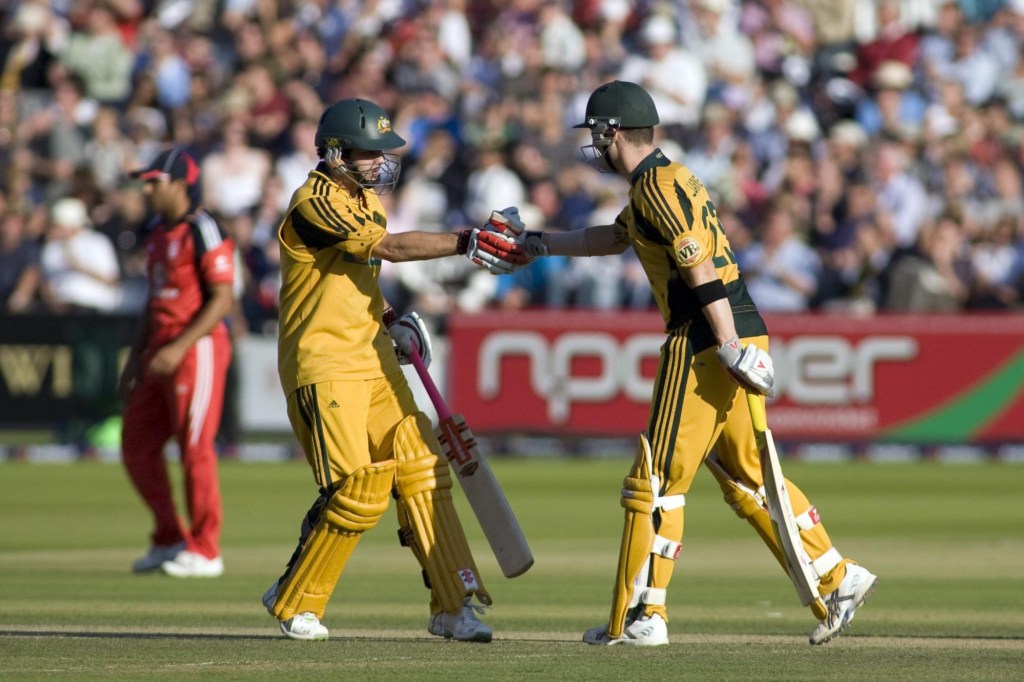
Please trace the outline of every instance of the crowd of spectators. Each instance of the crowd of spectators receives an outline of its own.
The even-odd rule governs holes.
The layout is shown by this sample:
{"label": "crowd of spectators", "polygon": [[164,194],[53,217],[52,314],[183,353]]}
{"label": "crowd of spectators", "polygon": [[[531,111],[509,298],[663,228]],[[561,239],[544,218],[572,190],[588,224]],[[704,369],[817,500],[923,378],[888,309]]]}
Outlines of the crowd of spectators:
{"label": "crowd of spectators", "polygon": [[[395,128],[406,140],[400,184],[385,200],[392,230],[455,230],[484,223],[491,210],[517,204],[530,229],[567,230],[612,221],[625,202],[625,184],[586,165],[578,150],[588,132],[573,130],[594,86],[617,78],[639,82],[652,93],[661,115],[657,142],[671,159],[685,162],[707,184],[756,302],[765,311],[947,311],[1022,308],[1024,296],[1024,0],[577,0],[22,0],[4,2],[0,71],[0,305],[8,313],[45,310],[137,311],[145,296],[138,230],[147,222],[140,187],[127,176],[170,144],[182,145],[202,164],[204,205],[237,240],[247,283],[235,330],[274,331],[278,282],[276,228],[292,191],[316,163],[313,136],[322,108],[341,97],[366,97],[392,112]],[[491,277],[459,259],[384,267],[385,292],[395,306],[439,317],[454,309],[542,306],[605,309],[652,307],[643,272],[629,253],[617,259],[545,259],[508,277]]]}

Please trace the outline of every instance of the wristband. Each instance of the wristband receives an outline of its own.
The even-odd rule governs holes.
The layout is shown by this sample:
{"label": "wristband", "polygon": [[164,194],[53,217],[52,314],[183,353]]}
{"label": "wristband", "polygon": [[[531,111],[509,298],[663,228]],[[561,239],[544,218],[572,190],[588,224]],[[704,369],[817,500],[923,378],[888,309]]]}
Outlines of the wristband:
{"label": "wristband", "polygon": [[692,291],[696,299],[702,308],[716,301],[727,298],[728,296],[725,286],[719,278],[694,287]]}
{"label": "wristband", "polygon": [[384,310],[382,316],[382,321],[387,329],[398,321],[399,317],[393,307],[389,307]]}
{"label": "wristband", "polygon": [[456,255],[464,255],[467,253],[471,236],[471,230],[463,230],[458,234],[458,238],[456,246]]}

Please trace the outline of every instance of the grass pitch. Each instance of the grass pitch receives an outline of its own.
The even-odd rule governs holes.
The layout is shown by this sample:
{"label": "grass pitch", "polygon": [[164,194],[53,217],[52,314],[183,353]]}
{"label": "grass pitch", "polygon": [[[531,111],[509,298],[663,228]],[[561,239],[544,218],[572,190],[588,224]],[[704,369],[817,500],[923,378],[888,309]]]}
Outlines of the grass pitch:
{"label": "grass pitch", "polygon": [[490,646],[446,642],[426,634],[427,596],[411,553],[397,545],[393,512],[364,537],[336,590],[324,621],[333,639],[318,644],[283,639],[258,602],[263,590],[281,571],[294,546],[300,519],[316,493],[305,463],[222,464],[225,576],[216,580],[179,581],[157,575],[133,576],[128,568],[146,546],[150,520],[118,465],[94,463],[54,465],[0,464],[0,678],[14,680],[320,679],[324,678],[486,680],[882,680],[1013,680],[1024,670],[1024,509],[1024,466],[1004,464],[786,464],[787,472],[815,501],[839,550],[880,575],[879,591],[858,615],[850,633],[821,648],[806,643],[814,618],[798,604],[790,584],[753,532],[726,507],[709,475],[702,473],[687,498],[686,537],[669,596],[671,646],[654,649],[588,647],[579,641],[583,630],[606,619],[621,526],[618,492],[628,461],[504,459],[493,463],[533,548],[537,563],[524,577],[504,580],[460,492],[455,494],[486,584],[497,605],[484,617],[496,630]]}

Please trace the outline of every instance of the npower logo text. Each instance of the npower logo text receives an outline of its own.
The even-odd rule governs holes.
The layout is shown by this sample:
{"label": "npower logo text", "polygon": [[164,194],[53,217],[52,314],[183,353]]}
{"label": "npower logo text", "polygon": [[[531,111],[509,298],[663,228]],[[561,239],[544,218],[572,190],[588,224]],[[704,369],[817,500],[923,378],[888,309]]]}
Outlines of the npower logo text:
{"label": "npower logo text", "polygon": [[[525,356],[529,362],[529,382],[534,393],[546,401],[548,416],[553,424],[567,423],[573,403],[601,403],[623,397],[638,403],[648,403],[653,389],[654,377],[642,375],[643,362],[656,362],[665,338],[663,334],[639,333],[621,339],[603,332],[565,332],[552,339],[534,331],[499,331],[490,333],[483,339],[478,356],[478,391],[485,400],[497,397],[502,391],[502,359]],[[916,338],[899,335],[876,335],[853,341],[837,335],[797,335],[784,341],[774,340],[770,348],[776,369],[776,393],[797,404],[824,406],[869,403],[874,396],[876,366],[882,362],[909,362],[917,356],[919,348]],[[576,358],[597,359],[599,370],[586,376],[572,376],[572,364]]]}

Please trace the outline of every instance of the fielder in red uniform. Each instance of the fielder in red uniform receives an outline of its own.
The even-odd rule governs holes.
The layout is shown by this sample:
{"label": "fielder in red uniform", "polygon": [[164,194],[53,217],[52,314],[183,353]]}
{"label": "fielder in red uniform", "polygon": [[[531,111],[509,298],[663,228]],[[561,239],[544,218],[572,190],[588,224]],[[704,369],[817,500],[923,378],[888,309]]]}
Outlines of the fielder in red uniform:
{"label": "fielder in red uniform", "polygon": [[[149,297],[137,337],[121,377],[120,390],[125,402],[122,437],[123,461],[134,486],[154,515],[155,525],[148,553],[132,565],[135,572],[159,570],[174,577],[217,577],[224,572],[219,543],[222,515],[214,440],[221,419],[226,373],[232,353],[224,317],[232,307],[235,272],[233,242],[199,206],[199,167],[186,152],[176,148],[161,153],[148,168],[134,174],[145,182],[144,193],[154,217],[146,238]],[[186,526],[177,514],[162,448],[172,436],[180,448],[190,526]]]}

